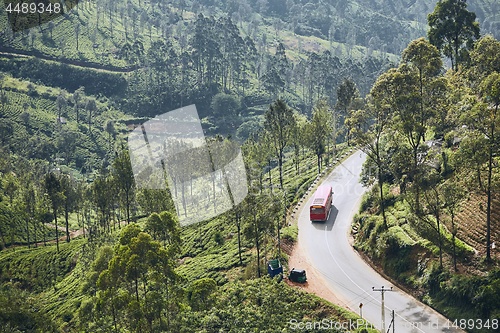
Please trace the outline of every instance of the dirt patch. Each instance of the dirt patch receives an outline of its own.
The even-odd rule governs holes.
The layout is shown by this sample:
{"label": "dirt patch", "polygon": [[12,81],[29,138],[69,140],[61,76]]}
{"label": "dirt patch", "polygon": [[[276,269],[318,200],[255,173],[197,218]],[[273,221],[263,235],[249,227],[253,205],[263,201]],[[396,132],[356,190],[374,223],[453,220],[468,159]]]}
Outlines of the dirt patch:
{"label": "dirt patch", "polygon": [[297,242],[293,248],[289,258],[289,269],[295,268],[300,269],[305,269],[307,276],[307,282],[303,284],[292,282],[286,279],[287,284],[301,289],[309,293],[312,293],[336,305],[347,308],[347,305],[340,300],[327,286],[326,282],[318,271],[312,266],[304,255],[299,243]]}

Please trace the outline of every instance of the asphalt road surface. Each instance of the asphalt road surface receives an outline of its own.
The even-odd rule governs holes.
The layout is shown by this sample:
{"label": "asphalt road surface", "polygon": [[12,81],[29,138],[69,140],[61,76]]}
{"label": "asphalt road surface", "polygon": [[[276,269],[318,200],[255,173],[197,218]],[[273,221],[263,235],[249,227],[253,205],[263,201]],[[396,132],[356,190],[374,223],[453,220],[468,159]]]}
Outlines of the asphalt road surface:
{"label": "asphalt road surface", "polygon": [[[366,263],[361,258],[349,243],[350,228],[353,217],[358,210],[362,195],[366,190],[359,182],[362,165],[366,158],[365,154],[358,151],[351,156],[334,170],[323,183],[332,186],[334,192],[332,209],[328,219],[325,223],[317,222],[311,223],[309,219],[309,206],[312,198],[304,205],[299,217],[299,242],[304,250],[303,254],[309,263],[322,275],[328,287],[339,299],[342,303],[358,314],[362,303],[361,316],[381,331],[382,326],[381,303],[382,293],[371,289],[390,289],[392,284],[381,276]],[[399,333],[414,332],[427,332],[431,333],[444,332],[463,332],[453,327],[453,323],[429,307],[416,300],[411,296],[394,287],[392,291],[384,292],[385,306],[385,331],[392,332],[391,319],[392,310],[395,310],[395,332]]]}

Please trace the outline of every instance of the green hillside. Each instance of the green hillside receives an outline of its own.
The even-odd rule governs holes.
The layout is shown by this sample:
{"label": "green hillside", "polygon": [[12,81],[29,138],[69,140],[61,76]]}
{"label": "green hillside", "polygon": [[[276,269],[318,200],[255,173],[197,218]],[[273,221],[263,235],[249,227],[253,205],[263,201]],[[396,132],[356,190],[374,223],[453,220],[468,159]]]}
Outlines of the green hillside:
{"label": "green hillside", "polygon": [[[269,43],[275,37],[280,38],[280,31],[291,31],[297,36],[308,37],[312,36],[351,48],[357,46],[399,55],[409,41],[425,35],[427,28],[427,16],[434,8],[437,0],[412,1],[361,0],[349,1],[339,0],[309,1],[303,0],[283,1],[237,1],[231,0],[209,1],[185,1],[162,4],[156,1],[113,1],[110,5],[92,1],[81,2],[67,17],[61,17],[37,29],[13,36],[9,32],[6,14],[2,15],[1,26],[3,45],[24,50],[36,50],[50,56],[120,66],[127,65],[124,61],[117,59],[118,52],[123,44],[139,41],[148,49],[151,41],[164,37],[175,36],[182,42],[185,37],[182,32],[187,32],[183,26],[194,20],[199,13],[218,16],[230,14],[235,22],[241,26],[244,32],[255,40],[260,39],[265,28]],[[495,1],[481,0],[469,1],[469,8],[477,14],[483,33],[492,33],[498,38],[498,5]],[[76,47],[77,34],[79,42],[78,51]]]}
{"label": "green hillside", "polygon": [[[410,41],[427,34],[427,14],[431,12],[436,1],[352,1],[336,0],[315,2],[299,1],[178,1],[166,3],[140,0],[123,1],[117,0],[105,4],[97,1],[83,1],[68,13],[40,27],[14,33],[10,30],[6,14],[0,15],[0,52],[28,55],[83,67],[126,72],[130,75],[126,101],[121,100],[123,112],[149,116],[157,114],[159,108],[166,111],[195,102],[205,115],[211,114],[211,98],[219,91],[232,93],[243,99],[242,108],[266,105],[278,94],[285,95],[292,105],[309,113],[316,98],[326,96],[333,104],[336,99],[335,87],[341,83],[344,77],[351,77],[356,83],[362,95],[367,94],[376,77],[389,67],[398,62],[399,55]],[[469,8],[476,12],[483,34],[497,34],[498,15],[495,1],[469,1]],[[67,89],[71,92],[79,87],[75,82],[69,90],[62,80],[42,78],[44,84]],[[183,78],[168,86],[164,78],[155,74],[163,68],[171,68],[170,77]],[[32,69],[13,74],[32,81],[42,80]],[[213,57],[214,75],[203,77],[202,71],[211,71],[204,62],[205,57]],[[278,66],[279,58],[275,53],[280,42],[284,47],[286,62]],[[80,82],[90,94],[96,94],[89,80]],[[37,71],[47,73],[53,69],[41,62]],[[213,19],[201,20],[199,14]],[[2,64],[1,68],[8,71],[9,65]],[[152,88],[148,78],[154,80]],[[213,45],[213,55],[211,50],[207,45]],[[325,88],[313,89],[313,85]]]}
{"label": "green hillside", "polygon": [[[11,31],[6,12],[0,13],[0,308],[0,332],[291,332],[304,323],[304,332],[317,332],[315,325],[359,321],[359,316],[307,293],[289,281],[267,277],[266,261],[279,257],[287,276],[289,249],[298,238],[293,209],[311,187],[352,151],[362,149],[369,154],[361,180],[370,188],[353,223],[354,247],[368,256],[374,265],[413,295],[452,319],[467,318],[494,320],[500,312],[498,236],[499,218],[500,59],[500,7],[495,0],[469,0],[468,9],[476,13],[482,36],[465,36],[456,47],[446,37],[427,42],[427,15],[434,10],[437,0],[126,0],[88,0],[50,22],[22,31]],[[129,132],[153,117],[193,104],[197,107],[207,151],[189,141],[149,145],[159,132],[148,128],[144,147],[164,157],[153,164],[167,181],[164,188],[143,188],[138,183],[148,177],[149,169],[135,176],[127,143]],[[231,155],[241,147],[245,176],[236,182],[248,185],[248,195],[237,204],[224,158]],[[192,224],[186,210],[203,207],[200,217],[227,206],[231,209],[204,222]],[[173,154],[168,150],[176,145],[190,154]],[[375,332],[373,328],[357,325],[355,332]],[[210,169],[209,184],[197,182]],[[475,26],[460,22],[458,26],[474,32]],[[186,226],[180,227],[179,218],[183,212]],[[444,43],[440,50],[433,44]]]}

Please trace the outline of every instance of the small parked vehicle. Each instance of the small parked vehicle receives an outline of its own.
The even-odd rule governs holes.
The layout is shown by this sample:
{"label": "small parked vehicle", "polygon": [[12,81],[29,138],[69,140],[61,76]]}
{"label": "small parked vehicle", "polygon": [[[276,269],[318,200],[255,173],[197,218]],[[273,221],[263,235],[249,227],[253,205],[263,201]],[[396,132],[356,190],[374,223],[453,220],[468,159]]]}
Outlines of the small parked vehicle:
{"label": "small parked vehicle", "polygon": [[301,283],[305,283],[307,280],[306,274],[305,270],[303,270],[292,268],[288,277],[290,281]]}
{"label": "small parked vehicle", "polygon": [[282,276],[283,272],[283,268],[279,260],[280,259],[272,259],[268,261],[268,268],[267,268],[269,276],[272,278],[278,275]]}

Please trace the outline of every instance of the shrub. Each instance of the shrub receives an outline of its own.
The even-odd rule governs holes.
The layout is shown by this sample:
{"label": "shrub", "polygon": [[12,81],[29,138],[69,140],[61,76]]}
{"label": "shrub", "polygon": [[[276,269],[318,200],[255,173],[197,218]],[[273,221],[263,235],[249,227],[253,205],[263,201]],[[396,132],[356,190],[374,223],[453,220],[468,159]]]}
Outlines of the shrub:
{"label": "shrub", "polygon": [[373,195],[369,192],[368,192],[364,194],[361,202],[360,209],[361,212],[367,211],[369,208],[373,207],[375,196]]}
{"label": "shrub", "polygon": [[236,96],[228,94],[222,93],[218,93],[213,97],[210,105],[212,110],[213,110],[215,115],[222,116],[234,115],[238,115],[241,108],[241,104],[240,99]]}
{"label": "shrub", "polygon": [[289,226],[282,229],[281,231],[281,235],[283,239],[291,242],[295,242],[297,240],[298,234],[298,227],[295,225],[291,226]]}
{"label": "shrub", "polygon": [[[392,275],[396,275],[397,276],[407,271],[411,268],[411,263],[410,256],[412,249],[412,245],[408,243],[400,233],[405,234],[400,227],[392,227],[388,232],[386,232],[382,238],[385,245],[385,249],[382,261],[383,266],[385,271]],[[402,231],[398,233],[400,230],[394,231],[397,228],[398,228]]]}
{"label": "shrub", "polygon": [[447,273],[442,270],[439,266],[439,262],[433,262],[430,267],[425,277],[425,284],[429,292],[429,296],[435,296],[441,289],[441,283],[447,279]]}
{"label": "shrub", "polygon": [[224,240],[221,233],[220,232],[216,232],[214,235],[214,240],[218,245],[222,245],[224,242]]}

